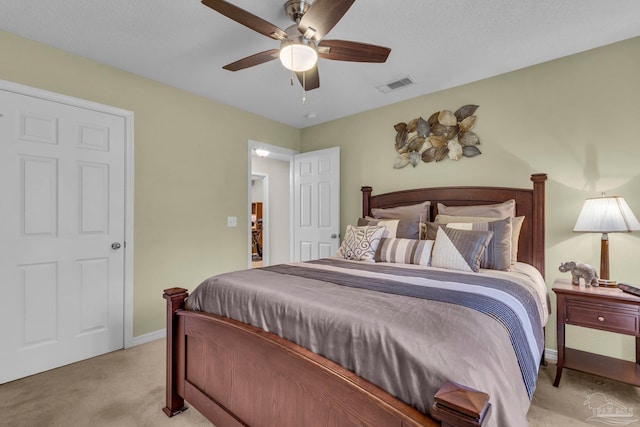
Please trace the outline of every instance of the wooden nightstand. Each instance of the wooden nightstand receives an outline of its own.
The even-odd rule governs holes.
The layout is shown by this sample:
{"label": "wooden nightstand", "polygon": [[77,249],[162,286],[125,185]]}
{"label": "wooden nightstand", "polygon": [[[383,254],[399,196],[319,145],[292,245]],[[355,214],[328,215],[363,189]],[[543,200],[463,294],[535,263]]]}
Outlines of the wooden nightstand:
{"label": "wooden nightstand", "polygon": [[[557,297],[557,336],[558,360],[556,377],[553,385],[557,387],[560,381],[563,368],[567,368],[589,373],[635,385],[640,387],[640,298],[623,292],[619,289],[615,288],[576,286],[571,284],[569,280],[556,280],[552,288]],[[565,324],[636,336],[636,363],[586,352],[565,347]]]}

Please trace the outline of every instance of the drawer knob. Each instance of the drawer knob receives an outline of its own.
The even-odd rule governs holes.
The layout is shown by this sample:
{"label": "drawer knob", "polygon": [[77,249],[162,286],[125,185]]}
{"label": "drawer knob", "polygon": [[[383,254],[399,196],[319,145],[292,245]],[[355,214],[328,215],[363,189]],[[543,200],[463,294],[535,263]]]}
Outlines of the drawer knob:
{"label": "drawer knob", "polygon": [[603,316],[598,316],[597,320],[598,319],[601,323],[602,322],[605,320]]}

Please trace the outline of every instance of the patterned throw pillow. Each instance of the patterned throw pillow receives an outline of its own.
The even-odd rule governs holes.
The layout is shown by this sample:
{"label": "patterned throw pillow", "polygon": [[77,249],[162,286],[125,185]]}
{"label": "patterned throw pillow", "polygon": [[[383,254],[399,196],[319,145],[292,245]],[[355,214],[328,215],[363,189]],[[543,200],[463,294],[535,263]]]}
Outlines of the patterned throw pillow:
{"label": "patterned throw pillow", "polygon": [[431,256],[431,252],[433,244],[433,240],[422,240],[395,238],[383,238],[375,254],[374,262],[385,262],[406,264],[429,265]]}
{"label": "patterned throw pillow", "polygon": [[356,227],[348,225],[346,230],[344,239],[336,255],[336,256],[351,260],[374,262],[374,256],[386,227],[382,226],[368,226]]}
{"label": "patterned throw pillow", "polygon": [[438,267],[471,272],[478,272],[482,257],[487,246],[493,235],[493,231],[460,230],[441,226],[438,230],[432,253],[431,266]]}

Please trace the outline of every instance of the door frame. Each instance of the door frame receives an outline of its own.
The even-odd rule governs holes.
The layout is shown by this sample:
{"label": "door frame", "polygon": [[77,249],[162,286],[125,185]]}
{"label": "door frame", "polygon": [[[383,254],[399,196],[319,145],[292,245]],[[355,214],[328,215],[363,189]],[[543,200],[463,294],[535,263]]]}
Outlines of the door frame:
{"label": "door frame", "polygon": [[124,138],[125,150],[125,182],[124,243],[123,247],[124,253],[124,296],[123,307],[124,317],[123,321],[124,329],[123,334],[124,340],[123,345],[125,349],[138,344],[134,342],[133,331],[133,298],[134,294],[133,281],[133,271],[134,235],[133,231],[134,219],[134,113],[131,111],[61,94],[0,79],[0,89],[6,91],[67,105],[109,114],[123,118],[125,123],[125,133]]}
{"label": "door frame", "polygon": [[[248,268],[251,268],[251,253],[252,249],[251,230],[251,190],[252,164],[252,155],[256,149],[264,149],[269,151],[269,158],[286,161],[289,162],[290,167],[289,178],[290,218],[293,218],[294,199],[293,184],[293,162],[294,156],[300,152],[298,151],[249,139],[247,146],[248,165],[247,176],[247,242]],[[294,257],[294,233],[293,223],[290,223],[290,262]],[[263,247],[265,242],[263,239]],[[263,210],[263,216],[265,215]]]}
{"label": "door frame", "polygon": [[[254,171],[251,175],[251,180],[260,180],[261,182],[263,198],[262,205],[262,258],[263,266],[268,266],[269,265],[269,249],[268,251],[269,243],[269,212],[268,208],[269,204],[269,175],[265,173]],[[251,220],[251,215],[249,218],[250,248],[249,259],[249,266],[252,267],[252,261],[253,243],[251,233],[252,233]],[[250,192],[251,203],[253,203],[253,199]]]}

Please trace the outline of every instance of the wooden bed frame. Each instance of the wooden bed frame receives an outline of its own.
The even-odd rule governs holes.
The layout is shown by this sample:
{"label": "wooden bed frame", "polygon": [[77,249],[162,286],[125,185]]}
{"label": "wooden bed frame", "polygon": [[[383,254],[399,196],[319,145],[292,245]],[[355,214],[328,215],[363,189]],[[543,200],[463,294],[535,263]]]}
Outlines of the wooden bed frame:
{"label": "wooden bed frame", "polygon": [[[416,427],[421,426],[470,427],[481,426],[490,415],[489,395],[447,381],[436,395],[436,403],[429,416],[400,401],[381,389],[338,365],[289,341],[250,325],[220,316],[185,310],[186,288],[172,288],[164,291],[167,307],[166,405],[163,410],[170,417],[185,410],[185,399],[218,427],[263,426],[293,427],[334,426]],[[516,199],[517,216],[527,216],[521,232],[518,260],[534,265],[544,276],[544,210],[546,174],[533,174],[533,189],[522,189],[487,187],[457,187],[408,190],[373,196],[371,187],[362,187],[362,216],[370,214],[372,208],[408,205],[428,200],[432,201],[432,215],[436,213],[438,202],[451,206],[500,203],[510,199]]]}

